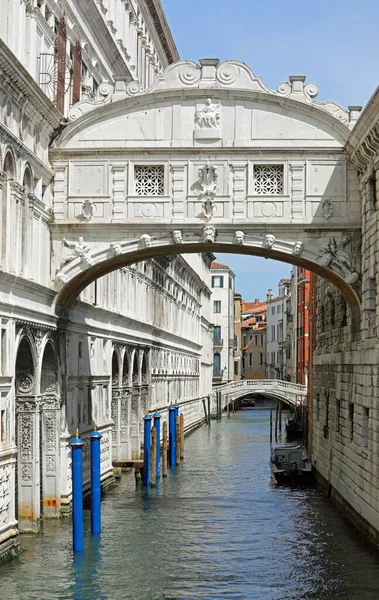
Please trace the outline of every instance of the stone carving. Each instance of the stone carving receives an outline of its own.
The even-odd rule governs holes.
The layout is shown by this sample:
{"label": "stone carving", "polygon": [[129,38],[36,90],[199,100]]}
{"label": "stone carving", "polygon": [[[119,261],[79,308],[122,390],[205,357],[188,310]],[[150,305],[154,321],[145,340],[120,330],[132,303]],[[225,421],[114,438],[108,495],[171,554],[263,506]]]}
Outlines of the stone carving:
{"label": "stone carving", "polygon": [[210,225],[206,225],[203,229],[203,233],[202,238],[203,238],[203,242],[208,243],[215,243],[216,231],[215,227],[214,227]]}
{"label": "stone carving", "polygon": [[39,329],[35,331],[35,342],[38,358],[41,354],[43,343],[43,334],[42,330]]}
{"label": "stone carving", "polygon": [[174,230],[172,233],[173,242],[176,244],[183,244],[182,232],[179,230]]}
{"label": "stone carving", "polygon": [[56,444],[55,440],[56,424],[56,416],[54,411],[44,411],[43,418],[44,416],[44,430],[45,428],[44,435],[44,446],[46,452],[54,452]]}
{"label": "stone carving", "polygon": [[266,234],[264,238],[263,247],[267,249],[272,249],[276,241],[276,239],[274,235],[270,234]]}
{"label": "stone carving", "polygon": [[296,256],[300,256],[302,253],[304,249],[304,245],[303,242],[299,241],[296,241],[293,246],[292,253],[292,254]]}
{"label": "stone carving", "polygon": [[21,371],[17,373],[16,384],[16,388],[18,393],[22,394],[26,394],[32,391],[34,386],[34,379],[31,373]]}
{"label": "stone carving", "polygon": [[214,200],[216,194],[218,178],[217,169],[207,159],[206,165],[198,170],[199,181],[201,188],[200,196],[203,198],[202,209],[203,215],[210,219],[214,214],[216,210],[216,206]]}
{"label": "stone carving", "polygon": [[244,232],[239,230],[235,232],[234,237],[234,243],[237,245],[243,245],[245,236]]}
{"label": "stone carving", "polygon": [[29,464],[24,464],[22,467],[22,480],[25,481],[30,481],[32,477],[32,466]]}
{"label": "stone carving", "polygon": [[147,248],[151,247],[152,242],[151,240],[151,236],[147,234],[143,234],[140,238],[140,243],[142,248]]}
{"label": "stone carving", "polygon": [[8,522],[9,518],[10,494],[10,476],[11,472],[8,466],[4,466],[0,468],[0,525]]}
{"label": "stone carving", "polygon": [[338,242],[333,236],[321,249],[319,256],[320,264],[325,267],[331,267],[334,265],[339,266],[343,273],[347,284],[352,285],[358,281],[360,275],[353,269],[353,257],[348,255],[347,251],[351,243],[351,237],[345,238]]}
{"label": "stone carving", "polygon": [[333,214],[333,206],[332,202],[330,198],[323,198],[321,205],[322,215],[325,220],[328,220]]}
{"label": "stone carving", "polygon": [[221,125],[221,121],[220,102],[213,104],[211,99],[208,98],[204,107],[196,112],[195,117],[195,125],[196,129],[206,129],[208,128],[219,129]]}
{"label": "stone carving", "polygon": [[19,438],[19,449],[21,460],[24,461],[31,460],[33,452],[32,446],[33,440],[33,424],[32,415],[23,414],[18,418],[20,419],[19,424],[20,437]]}
{"label": "stone carving", "polygon": [[77,218],[82,221],[90,221],[94,215],[95,211],[96,211],[96,207],[95,203],[91,200],[90,199],[86,199],[82,204],[81,208],[81,212],[79,214]]}
{"label": "stone carving", "polygon": [[113,256],[117,256],[122,254],[123,252],[122,246],[121,246],[119,242],[112,242],[110,245],[110,250]]}
{"label": "stone carving", "polygon": [[47,455],[45,459],[46,471],[48,473],[55,473],[55,468],[56,470],[55,463],[55,457],[51,455]]}
{"label": "stone carving", "polygon": [[93,97],[88,97],[73,105],[71,109],[68,111],[68,115],[67,117],[70,122],[75,121],[83,115],[103,105],[108,104],[111,100],[113,94],[114,88],[112,84],[104,80],[100,85],[95,96]]}
{"label": "stone carving", "polygon": [[77,242],[71,242],[64,238],[63,239],[63,244],[70,249],[72,249],[72,252],[62,260],[60,267],[61,269],[67,264],[78,258],[84,263],[90,266],[94,265],[90,252],[91,248],[90,245],[85,243],[83,237],[79,237]]}

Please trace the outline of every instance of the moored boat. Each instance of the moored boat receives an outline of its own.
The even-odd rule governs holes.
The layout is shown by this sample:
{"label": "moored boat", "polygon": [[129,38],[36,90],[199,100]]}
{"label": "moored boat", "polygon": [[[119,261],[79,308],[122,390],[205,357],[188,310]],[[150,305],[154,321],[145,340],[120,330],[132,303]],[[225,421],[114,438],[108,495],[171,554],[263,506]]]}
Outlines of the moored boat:
{"label": "moored boat", "polygon": [[270,465],[272,473],[278,483],[288,481],[305,480],[310,478],[312,473],[312,465],[306,447],[299,445],[282,445],[271,449]]}

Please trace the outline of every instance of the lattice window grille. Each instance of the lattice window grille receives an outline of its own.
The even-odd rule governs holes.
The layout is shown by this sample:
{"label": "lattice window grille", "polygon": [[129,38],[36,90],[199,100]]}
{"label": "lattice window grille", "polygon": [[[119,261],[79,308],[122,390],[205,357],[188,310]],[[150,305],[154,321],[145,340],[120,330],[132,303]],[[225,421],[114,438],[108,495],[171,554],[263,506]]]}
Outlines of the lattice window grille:
{"label": "lattice window grille", "polygon": [[164,166],[135,166],[135,193],[139,196],[159,196],[164,194]]}
{"label": "lattice window grille", "polygon": [[283,194],[283,165],[254,165],[254,186],[255,194],[260,195],[276,195]]}

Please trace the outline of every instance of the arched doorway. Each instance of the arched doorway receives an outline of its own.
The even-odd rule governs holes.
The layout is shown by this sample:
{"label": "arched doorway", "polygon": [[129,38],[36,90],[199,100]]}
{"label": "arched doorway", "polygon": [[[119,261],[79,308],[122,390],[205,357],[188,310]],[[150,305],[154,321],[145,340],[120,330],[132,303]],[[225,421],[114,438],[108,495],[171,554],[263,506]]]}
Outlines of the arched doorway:
{"label": "arched doorway", "polygon": [[60,409],[61,405],[59,367],[57,353],[53,340],[48,340],[45,346],[42,359],[40,382],[40,393],[39,397],[40,405],[41,430],[40,449],[42,514],[47,517],[58,517],[60,513],[60,506],[61,502],[59,474],[60,456]]}
{"label": "arched doorway", "polygon": [[23,335],[19,344],[16,357],[15,390],[16,416],[16,441],[18,449],[16,480],[16,516],[21,531],[35,531],[39,529],[39,522],[41,515],[40,453],[39,449],[40,431],[39,404],[37,397],[36,368],[36,354],[32,351],[33,343],[31,336]]}

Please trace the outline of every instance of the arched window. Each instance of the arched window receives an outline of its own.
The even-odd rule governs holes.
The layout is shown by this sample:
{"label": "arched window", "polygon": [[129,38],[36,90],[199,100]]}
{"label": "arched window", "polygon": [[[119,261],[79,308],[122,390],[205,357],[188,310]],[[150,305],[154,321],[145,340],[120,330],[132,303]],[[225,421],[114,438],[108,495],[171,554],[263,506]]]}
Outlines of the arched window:
{"label": "arched window", "polygon": [[213,377],[220,377],[221,375],[221,358],[219,353],[215,353],[213,356]]}
{"label": "arched window", "polygon": [[13,225],[14,224],[8,223],[8,218],[11,213],[10,210],[10,183],[15,179],[15,164],[11,152],[7,152],[4,162],[5,181],[3,182],[2,197],[2,201],[0,209],[0,221],[1,225],[0,232],[0,240],[1,262],[3,266],[7,266],[5,264],[7,248],[7,231],[9,236]]}

